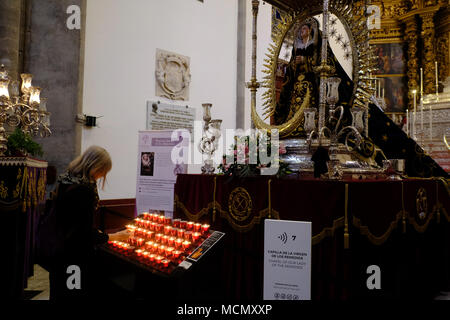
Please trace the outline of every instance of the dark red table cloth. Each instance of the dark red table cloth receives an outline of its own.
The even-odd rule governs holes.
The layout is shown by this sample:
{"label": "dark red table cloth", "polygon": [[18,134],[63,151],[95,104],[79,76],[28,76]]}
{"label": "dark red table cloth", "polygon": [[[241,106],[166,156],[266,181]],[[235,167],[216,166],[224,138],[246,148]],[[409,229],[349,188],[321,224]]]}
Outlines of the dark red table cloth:
{"label": "dark red table cloth", "polygon": [[[312,222],[312,299],[348,299],[369,296],[379,296],[384,298],[431,294],[448,283],[450,268],[449,256],[450,246],[449,229],[450,221],[449,210],[450,204],[447,181],[436,179],[372,180],[342,181],[286,179],[263,176],[240,179],[217,175],[178,175],[175,187],[175,202],[174,217],[209,223],[212,228],[226,233],[226,243],[221,270],[217,270],[218,285],[222,286],[226,297],[236,299],[262,299],[263,277],[264,218]],[[382,290],[370,291],[366,288],[367,270],[368,265],[379,265],[382,271]],[[421,272],[421,281],[413,280],[417,272]],[[411,290],[412,283],[418,283],[422,286]]]}
{"label": "dark red table cloth", "polygon": [[0,286],[2,290],[2,296],[9,298],[23,298],[23,290],[27,287],[28,276],[33,275],[34,259],[37,229],[41,210],[45,202],[46,186],[46,174],[47,162],[25,157],[0,157],[0,218],[2,225],[0,240],[2,248],[0,268]]}

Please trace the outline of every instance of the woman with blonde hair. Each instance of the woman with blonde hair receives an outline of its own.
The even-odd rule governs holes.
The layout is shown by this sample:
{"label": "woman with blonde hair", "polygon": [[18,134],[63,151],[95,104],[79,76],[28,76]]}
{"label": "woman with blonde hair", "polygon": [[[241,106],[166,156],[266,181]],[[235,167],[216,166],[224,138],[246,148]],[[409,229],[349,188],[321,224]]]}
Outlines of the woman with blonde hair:
{"label": "woman with blonde hair", "polygon": [[[92,261],[96,245],[108,242],[108,235],[93,228],[94,214],[97,209],[99,199],[97,191],[97,181],[100,181],[103,189],[107,173],[111,170],[112,162],[109,154],[104,148],[97,146],[91,146],[81,155],[76,158],[70,163],[66,172],[59,176],[55,204],[55,217],[58,242],[58,249],[50,269],[50,299],[71,298],[85,298],[92,295],[92,287],[95,271]],[[81,277],[78,284],[75,277],[70,284],[71,272],[78,272]]]}

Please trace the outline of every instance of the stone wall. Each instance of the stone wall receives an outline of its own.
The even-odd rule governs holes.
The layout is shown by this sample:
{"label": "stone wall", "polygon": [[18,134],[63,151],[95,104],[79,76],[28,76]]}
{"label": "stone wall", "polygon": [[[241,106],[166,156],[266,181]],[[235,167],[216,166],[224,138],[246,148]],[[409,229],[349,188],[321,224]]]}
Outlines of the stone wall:
{"label": "stone wall", "polygon": [[48,98],[47,108],[51,115],[51,125],[52,135],[48,138],[43,139],[37,138],[36,140],[43,145],[44,153],[44,159],[48,161],[50,166],[55,166],[58,174],[62,173],[73,158],[80,153],[81,137],[81,126],[75,122],[76,114],[81,110],[82,96],[82,80],[83,58],[84,18],[81,19],[81,29],[69,30],[66,23],[70,15],[67,12],[67,8],[72,5],[79,5],[83,17],[85,5],[85,0],[30,0],[30,15],[25,46],[24,71],[34,75],[33,85],[43,88],[41,96]]}

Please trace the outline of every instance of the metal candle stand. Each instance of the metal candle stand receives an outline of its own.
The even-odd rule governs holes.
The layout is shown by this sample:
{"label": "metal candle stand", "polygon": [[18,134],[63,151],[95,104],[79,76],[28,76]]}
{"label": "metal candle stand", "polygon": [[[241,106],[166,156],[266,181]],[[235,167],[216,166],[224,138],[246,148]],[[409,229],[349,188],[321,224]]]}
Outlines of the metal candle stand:
{"label": "metal candle stand", "polygon": [[201,169],[203,174],[214,174],[215,171],[214,160],[213,161],[215,151],[218,149],[218,143],[221,136],[221,126],[222,120],[214,119],[213,121],[211,118],[211,110],[212,104],[208,103],[202,104],[203,110],[203,119],[204,123],[202,131],[202,138],[199,144],[199,151],[204,155],[206,155],[206,159],[204,160],[204,164]]}

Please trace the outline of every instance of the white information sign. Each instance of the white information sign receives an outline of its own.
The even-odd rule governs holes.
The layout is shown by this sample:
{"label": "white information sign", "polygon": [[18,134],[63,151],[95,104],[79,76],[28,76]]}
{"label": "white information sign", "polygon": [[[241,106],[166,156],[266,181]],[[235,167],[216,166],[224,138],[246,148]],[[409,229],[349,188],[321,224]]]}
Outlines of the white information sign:
{"label": "white information sign", "polygon": [[146,130],[153,130],[178,129],[182,128],[187,129],[193,135],[193,129],[195,117],[195,109],[187,106],[180,106],[163,103],[152,101],[147,101],[147,119]]}
{"label": "white information sign", "polygon": [[[189,142],[189,135],[180,130],[160,130],[158,131],[139,131],[138,159],[137,174],[136,197],[136,208],[138,214],[150,210],[173,211],[174,191],[174,186],[177,174],[183,173],[187,173],[187,154],[183,154],[183,150],[188,150]],[[173,157],[175,161],[171,161]]]}
{"label": "white information sign", "polygon": [[264,242],[264,300],[311,300],[311,222],[306,222],[265,219]]}

